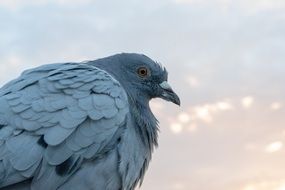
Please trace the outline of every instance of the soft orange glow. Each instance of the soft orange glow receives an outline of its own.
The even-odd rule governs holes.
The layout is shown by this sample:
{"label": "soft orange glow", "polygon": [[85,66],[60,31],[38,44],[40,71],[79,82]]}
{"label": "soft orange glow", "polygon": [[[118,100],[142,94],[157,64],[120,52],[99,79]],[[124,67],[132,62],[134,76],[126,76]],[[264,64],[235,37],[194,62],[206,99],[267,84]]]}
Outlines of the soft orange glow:
{"label": "soft orange glow", "polygon": [[178,115],[178,120],[182,123],[188,123],[190,120],[191,119],[189,114],[185,112],[183,112]]}
{"label": "soft orange glow", "polygon": [[244,190],[258,190],[253,186],[255,185],[247,185],[247,186],[242,189]]}
{"label": "soft orange glow", "polygon": [[273,142],[266,146],[265,151],[269,153],[273,153],[279,151],[280,151],[283,146],[283,143],[280,141],[275,141],[277,142]]}
{"label": "soft orange glow", "polygon": [[270,108],[273,110],[277,110],[281,109],[282,105],[280,102],[275,102],[271,104]]}
{"label": "soft orange glow", "polygon": [[202,106],[196,107],[194,112],[195,112],[197,118],[209,123],[212,122],[213,119],[210,113],[210,107],[206,105],[204,106]]}
{"label": "soft orange glow", "polygon": [[171,131],[175,134],[178,134],[182,132],[183,128],[183,126],[179,123],[174,123],[170,125],[170,127]]}
{"label": "soft orange glow", "polygon": [[254,98],[250,96],[246,96],[248,97],[244,97],[241,101],[242,104],[244,108],[250,108],[252,105],[254,101]]}
{"label": "soft orange glow", "polygon": [[261,181],[253,182],[245,186],[242,190],[285,190],[285,184],[283,180],[281,181],[269,181],[263,180]]}
{"label": "soft orange glow", "polygon": [[223,110],[229,110],[233,109],[232,105],[230,103],[226,102],[218,102],[217,105],[218,109]]}

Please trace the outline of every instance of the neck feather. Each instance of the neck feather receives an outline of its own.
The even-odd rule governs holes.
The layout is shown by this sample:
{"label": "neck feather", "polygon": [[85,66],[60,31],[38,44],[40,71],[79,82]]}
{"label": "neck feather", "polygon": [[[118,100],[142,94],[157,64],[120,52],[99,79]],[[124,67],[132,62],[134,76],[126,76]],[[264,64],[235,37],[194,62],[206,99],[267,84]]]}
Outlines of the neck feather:
{"label": "neck feather", "polygon": [[158,125],[158,121],[153,114],[149,106],[149,103],[146,99],[145,101],[141,99],[138,101],[132,100],[130,97],[130,108],[136,124],[135,126],[137,132],[141,138],[143,143],[152,151],[154,147],[158,146],[157,138],[158,140],[158,129],[159,131]]}

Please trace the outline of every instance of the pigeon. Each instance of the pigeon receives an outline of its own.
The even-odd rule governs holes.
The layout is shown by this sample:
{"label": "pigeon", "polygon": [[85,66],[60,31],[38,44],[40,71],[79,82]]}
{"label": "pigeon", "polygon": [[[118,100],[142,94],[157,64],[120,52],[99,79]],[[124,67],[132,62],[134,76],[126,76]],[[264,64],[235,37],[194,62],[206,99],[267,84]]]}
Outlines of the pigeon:
{"label": "pigeon", "polygon": [[149,104],[150,100],[154,98],[161,98],[180,106],[180,99],[168,83],[168,72],[164,67],[143,54],[129,53],[122,53],[92,61],[48,64],[24,71],[21,76],[5,84],[0,90],[0,190],[133,190],[142,183],[146,171],[150,162],[154,148],[158,146],[158,122],[151,110]]}

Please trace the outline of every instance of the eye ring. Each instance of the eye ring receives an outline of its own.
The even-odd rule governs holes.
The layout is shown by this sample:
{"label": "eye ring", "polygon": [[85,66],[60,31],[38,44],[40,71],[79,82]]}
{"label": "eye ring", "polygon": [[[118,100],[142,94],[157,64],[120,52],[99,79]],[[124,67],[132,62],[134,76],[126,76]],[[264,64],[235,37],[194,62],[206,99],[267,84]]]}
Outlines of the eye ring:
{"label": "eye ring", "polygon": [[145,67],[141,67],[137,69],[137,73],[140,77],[144,77],[148,76],[149,73],[147,68]]}

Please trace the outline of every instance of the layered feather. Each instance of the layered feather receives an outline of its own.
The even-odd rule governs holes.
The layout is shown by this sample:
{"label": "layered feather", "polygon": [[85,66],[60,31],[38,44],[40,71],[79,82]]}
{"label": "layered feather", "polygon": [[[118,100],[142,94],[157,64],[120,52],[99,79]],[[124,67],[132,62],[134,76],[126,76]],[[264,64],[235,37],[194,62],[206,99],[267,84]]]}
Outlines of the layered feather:
{"label": "layered feather", "polygon": [[[116,133],[123,127],[128,111],[128,100],[125,92],[118,82],[105,72],[93,66],[84,64],[68,63],[70,64],[54,64],[42,66],[35,69],[26,71],[17,79],[12,81],[4,86],[0,91],[0,172],[1,176],[0,181],[0,187],[19,182],[27,178],[33,177],[32,189],[38,189],[53,190],[59,187],[76,171],[85,160],[91,159],[100,155],[109,144]],[[59,175],[67,162],[69,167],[64,175]],[[50,181],[54,183],[47,183]]]}

